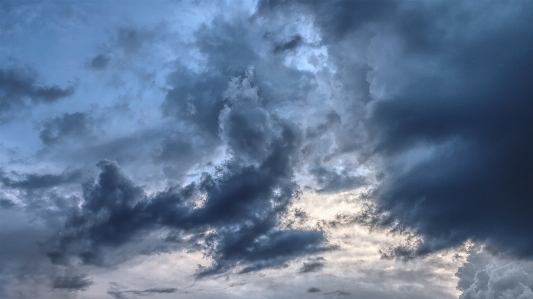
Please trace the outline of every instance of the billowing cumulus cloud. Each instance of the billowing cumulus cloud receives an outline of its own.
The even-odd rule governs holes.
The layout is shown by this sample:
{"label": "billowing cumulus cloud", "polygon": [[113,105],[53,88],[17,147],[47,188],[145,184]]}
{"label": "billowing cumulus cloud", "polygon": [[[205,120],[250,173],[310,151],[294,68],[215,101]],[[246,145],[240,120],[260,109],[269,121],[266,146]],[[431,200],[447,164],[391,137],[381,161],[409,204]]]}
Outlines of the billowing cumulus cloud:
{"label": "billowing cumulus cloud", "polygon": [[[228,101],[220,115],[220,133],[233,157],[218,168],[216,175],[204,173],[199,181],[182,187],[159,193],[151,198],[146,196],[141,188],[128,179],[116,163],[105,161],[98,164],[102,171],[96,183],[84,185],[84,203],[80,211],[71,216],[66,224],[66,230],[56,249],[48,254],[54,263],[68,263],[68,251],[78,243],[79,248],[76,253],[85,264],[105,264],[102,252],[104,246],[119,246],[144,232],[161,227],[167,227],[187,232],[201,233],[205,235],[205,250],[215,261],[211,267],[200,270],[200,275],[217,273],[239,265],[244,272],[281,265],[290,258],[303,254],[312,253],[327,249],[324,243],[325,239],[321,232],[310,230],[281,230],[277,228],[277,220],[298,192],[293,177],[294,153],[300,138],[290,126],[275,120],[263,109],[256,91],[252,86],[252,74],[250,69],[245,78],[233,78],[224,94]],[[200,207],[195,207],[192,202],[198,197],[206,197]]]}
{"label": "billowing cumulus cloud", "polygon": [[509,260],[495,258],[476,247],[471,249],[466,261],[458,270],[456,275],[459,279],[457,289],[463,292],[460,297],[461,299],[472,298],[533,298],[533,293],[531,289],[533,286],[533,276],[531,273],[533,268],[530,262],[520,262]]}

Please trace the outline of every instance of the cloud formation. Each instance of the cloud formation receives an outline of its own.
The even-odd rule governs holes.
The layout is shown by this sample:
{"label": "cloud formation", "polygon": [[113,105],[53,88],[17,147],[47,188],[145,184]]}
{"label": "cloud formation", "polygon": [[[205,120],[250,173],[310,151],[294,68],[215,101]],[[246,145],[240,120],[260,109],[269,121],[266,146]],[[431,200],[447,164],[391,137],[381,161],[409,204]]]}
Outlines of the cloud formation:
{"label": "cloud formation", "polygon": [[533,284],[533,276],[531,272],[533,269],[531,263],[518,263],[514,261],[498,260],[477,248],[473,248],[470,252],[465,263],[458,270],[456,274],[459,279],[457,287],[462,293],[459,299],[496,298],[533,298],[533,294],[532,290]]}
{"label": "cloud formation", "polygon": [[[533,147],[532,87],[533,63],[532,4],[525,2],[462,3],[445,1],[321,1],[245,0],[210,3],[133,2],[126,7],[97,3],[67,4],[7,2],[0,4],[0,40],[3,56],[31,65],[25,69],[14,64],[0,66],[0,123],[5,129],[0,131],[0,214],[10,222],[0,234],[0,262],[0,296],[33,297],[47,288],[49,296],[75,297],[79,291],[101,290],[102,282],[92,271],[121,271],[126,263],[180,252],[203,256],[208,265],[198,266],[193,278],[239,277],[225,288],[229,292],[270,271],[311,279],[283,296],[306,292],[333,297],[362,295],[375,298],[405,295],[424,297],[419,284],[439,280],[445,274],[405,267],[433,263],[433,257],[471,242],[484,245],[484,255],[471,253],[457,273],[462,298],[531,297],[531,270],[525,261],[533,257],[532,183]],[[342,267],[330,255],[357,254],[370,249],[382,254],[384,270],[356,268],[358,283],[345,289],[341,284],[325,289],[323,277],[333,277]],[[131,290],[113,282],[107,292],[110,297],[146,296],[163,297],[183,289],[143,286]],[[355,246],[354,233],[361,224],[406,241],[387,243],[379,236]],[[376,291],[363,284],[376,285],[377,277],[390,277],[387,287]],[[430,294],[447,299],[452,291],[435,290]],[[71,78],[80,78],[75,84],[53,85]],[[413,262],[393,268],[394,259]],[[495,263],[489,253],[503,259]],[[35,280],[35,287],[22,287]]]}
{"label": "cloud formation", "polygon": [[62,140],[69,138],[82,136],[86,137],[90,137],[93,123],[92,119],[84,113],[76,112],[78,113],[66,113],[61,116],[56,117],[45,120],[43,124],[43,128],[39,133],[39,137],[43,143],[48,146],[56,144]]}
{"label": "cloud formation", "polygon": [[7,188],[19,189],[26,190],[33,190],[53,187],[64,184],[74,183],[78,183],[82,176],[82,172],[78,170],[74,170],[72,171],[66,171],[60,174],[25,174],[13,173],[19,178],[14,179],[9,176],[5,174],[1,174],[1,181],[3,186]]}
{"label": "cloud formation", "polygon": [[88,287],[94,283],[89,279],[84,276],[59,276],[54,279],[52,286],[56,289],[77,290],[84,290]]}
{"label": "cloud formation", "polygon": [[0,121],[4,122],[9,119],[8,112],[15,112],[19,109],[23,108],[27,108],[37,104],[50,104],[72,95],[76,89],[74,85],[63,88],[57,85],[40,85],[37,81],[37,76],[34,70],[25,68],[15,67],[5,68],[0,68]]}
{"label": "cloud formation", "polygon": [[[530,234],[533,224],[529,212],[533,193],[530,170],[533,161],[530,155],[533,123],[528,111],[532,109],[530,98],[533,92],[527,78],[531,77],[533,61],[530,54],[532,47],[530,14],[533,8],[529,3],[517,3],[516,9],[510,7],[506,15],[497,8],[487,10],[481,6],[456,5],[449,2],[414,3],[343,1],[336,3],[308,2],[262,1],[259,6],[268,15],[269,11],[301,7],[312,13],[333,58],[348,64],[366,64],[369,68],[360,68],[366,78],[372,99],[368,105],[363,127],[371,148],[359,148],[379,163],[383,177],[370,196],[376,205],[374,224],[386,226],[395,225],[395,229],[413,231],[422,239],[410,249],[395,251],[400,255],[418,256],[459,245],[469,239],[488,243],[490,250],[522,257],[532,257],[533,241]],[[367,59],[347,56],[344,50],[348,45],[368,51],[376,49]],[[494,25],[481,28],[485,15],[497,20]],[[350,177],[345,173],[334,179],[339,184]],[[380,56],[385,47],[390,49],[388,58]],[[353,75],[342,80],[353,80]],[[401,78],[408,73],[408,79]]]}
{"label": "cloud formation", "polygon": [[[294,153],[298,145],[298,136],[291,127],[273,118],[262,108],[256,92],[252,85],[252,74],[250,70],[244,78],[236,78],[230,82],[225,94],[228,101],[220,115],[221,136],[228,146],[232,158],[217,170],[216,175],[204,173],[199,181],[182,187],[159,193],[152,197],[147,197],[142,190],[124,175],[116,163],[105,161],[98,164],[102,171],[96,183],[84,184],[84,203],[80,211],[70,217],[66,224],[66,230],[56,250],[48,253],[53,263],[68,263],[68,252],[73,247],[80,246],[76,253],[83,262],[91,264],[105,264],[102,252],[104,246],[121,246],[141,233],[161,227],[165,227],[204,235],[204,250],[215,260],[212,266],[200,269],[199,276],[219,273],[238,266],[245,272],[283,265],[288,259],[304,254],[308,254],[326,250],[325,239],[320,231],[310,230],[284,230],[277,228],[278,218],[298,193],[293,177]],[[198,208],[192,204],[197,197],[205,197],[205,202]]]}

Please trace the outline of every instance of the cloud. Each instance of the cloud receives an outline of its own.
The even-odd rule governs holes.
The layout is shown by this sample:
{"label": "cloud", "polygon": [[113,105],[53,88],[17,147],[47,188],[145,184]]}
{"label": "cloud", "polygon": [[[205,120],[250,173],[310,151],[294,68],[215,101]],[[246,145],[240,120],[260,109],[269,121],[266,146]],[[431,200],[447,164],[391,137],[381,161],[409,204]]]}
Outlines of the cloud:
{"label": "cloud", "polygon": [[[529,84],[521,79],[530,76],[533,61],[526,53],[531,47],[531,40],[525,28],[529,27],[518,15],[516,23],[507,24],[490,37],[455,45],[464,49],[451,56],[448,67],[457,80],[444,73],[437,80],[423,79],[393,101],[376,101],[369,119],[370,126],[375,129],[377,145],[376,151],[391,161],[386,171],[384,180],[374,193],[383,211],[387,211],[404,226],[411,228],[425,238],[418,250],[421,254],[457,245],[470,238],[476,240],[488,242],[493,250],[530,258],[533,254],[533,241],[528,232],[533,226],[531,218],[525,211],[531,207],[528,199],[533,193],[533,188],[526,182],[532,178],[528,170],[533,161],[528,153],[531,149],[528,141],[533,135],[531,128],[533,118],[522,112],[531,109],[531,102],[526,100],[533,92]],[[405,157],[410,151],[423,150],[428,149],[426,157],[418,161]],[[507,57],[504,63],[496,62],[490,63],[493,57]],[[448,84],[454,86],[443,90],[436,90],[437,85]],[[472,75],[481,76],[479,81],[471,82]],[[475,54],[478,60],[469,60]],[[480,49],[491,49],[484,52]],[[440,56],[445,54],[433,53]]]}
{"label": "cloud", "polygon": [[268,13],[277,9],[293,6],[298,7],[306,12],[311,11],[315,18],[316,25],[323,30],[323,37],[326,41],[337,40],[354,31],[369,22],[375,21],[379,21],[388,17],[394,12],[397,5],[395,1],[380,0],[376,1],[352,1],[348,0],[338,1],[331,3],[319,1],[301,1],[265,0],[258,3],[258,11],[261,13]]}
{"label": "cloud", "polygon": [[157,37],[157,32],[155,29],[154,31],[143,28],[131,27],[123,27],[118,30],[116,37],[116,44],[126,52],[136,52],[140,50],[146,43],[154,42]]}
{"label": "cloud", "polygon": [[128,290],[127,287],[123,286],[120,284],[114,282],[110,282],[110,287],[107,292],[108,295],[110,295],[116,299],[128,298],[128,293],[137,296],[150,296],[160,294],[169,294],[177,292],[179,290],[176,288],[152,288],[141,290]]}
{"label": "cloud", "polygon": [[82,172],[79,170],[75,170],[71,171],[66,171],[60,174],[34,174],[36,173],[29,174],[11,173],[20,179],[13,179],[8,176],[4,174],[0,174],[1,178],[0,180],[5,187],[16,189],[25,190],[32,190],[55,187],[63,184],[67,184],[78,183],[82,176]]}
{"label": "cloud", "polygon": [[93,119],[85,113],[77,112],[75,113],[65,113],[61,116],[56,117],[45,120],[42,124],[43,128],[39,133],[39,137],[43,143],[48,146],[54,145],[67,138],[73,138],[83,136],[85,137],[91,133],[93,125]]}
{"label": "cloud", "polygon": [[[533,256],[532,219],[527,211],[531,210],[532,176],[529,170],[533,164],[532,152],[533,119],[527,111],[531,111],[533,90],[527,79],[533,76],[531,21],[527,16],[533,9],[529,3],[505,4],[506,14],[499,9],[486,9],[482,6],[453,5],[449,2],[392,3],[388,1],[342,1],[338,3],[320,2],[305,3],[280,1],[265,1],[259,3],[259,11],[266,15],[272,10],[288,10],[291,5],[301,6],[314,16],[316,24],[321,28],[323,41],[329,46],[328,55],[342,70],[348,65],[360,70],[367,82],[370,99],[360,118],[354,118],[354,129],[366,138],[366,142],[352,148],[351,152],[364,155],[368,164],[384,174],[383,178],[369,196],[375,205],[374,224],[400,231],[411,231],[422,238],[411,247],[396,248],[395,256],[414,257],[457,246],[468,240],[487,242],[489,250],[524,258]],[[331,176],[336,182],[350,181],[348,173],[329,174],[322,168],[324,182]],[[348,56],[345,51],[350,47],[369,54],[366,59],[360,55]],[[354,80],[358,73],[345,73],[351,76],[341,77],[341,83]],[[488,17],[498,21],[489,27],[483,20]],[[338,141],[350,137],[338,134]],[[369,99],[362,95],[358,100],[365,102]]]}
{"label": "cloud", "polygon": [[349,292],[338,290],[335,291],[326,293],[323,294],[342,296],[347,296],[352,294]]}
{"label": "cloud", "polygon": [[110,62],[110,57],[104,54],[99,54],[92,59],[90,63],[90,67],[94,69],[101,70],[106,69]]}
{"label": "cloud", "polygon": [[[305,257],[335,248],[328,244],[329,235],[308,223],[317,220],[320,227],[342,231],[361,223],[410,236],[407,243],[382,249],[383,258],[413,259],[472,241],[486,244],[489,252],[523,258],[533,257],[531,202],[532,134],[531,73],[531,5],[526,3],[475,3],[375,1],[260,1],[254,14],[240,8],[218,12],[227,5],[194,9],[181,20],[182,5],[172,6],[172,20],[160,20],[134,5],[125,10],[141,14],[125,27],[123,15],[114,16],[112,29],[103,21],[99,32],[79,21],[80,31],[67,31],[74,36],[101,36],[105,30],[112,36],[92,49],[71,58],[80,65],[104,72],[81,70],[89,82],[79,103],[90,105],[93,112],[79,112],[64,104],[33,111],[32,118],[8,134],[8,149],[21,147],[23,154],[13,153],[0,176],[0,213],[28,213],[23,220],[45,226],[49,241],[38,238],[53,264],[41,271],[51,273],[63,267],[114,266],[133,256],[179,250],[199,251],[212,263],[199,267],[195,277],[286,268],[315,278],[325,269],[325,260]],[[0,119],[36,105],[55,103],[73,94],[75,86],[42,85],[32,70],[13,67],[0,70]],[[486,297],[491,279],[493,296],[528,295],[529,269],[521,264],[497,265],[492,268],[472,263],[458,271],[460,291]],[[298,206],[302,189],[327,199],[339,192],[358,194],[369,204],[363,212],[341,211],[329,222]],[[117,298],[178,292],[173,288],[129,290],[110,288],[108,294]],[[432,272],[390,272],[388,277],[412,286],[414,280],[431,282]],[[114,8],[88,4],[78,9],[87,9],[92,23],[104,20]],[[107,105],[110,98],[120,98],[121,109],[111,108],[98,117],[96,105]],[[57,276],[58,285],[83,284],[84,276]],[[379,290],[366,292],[386,298],[388,292],[415,294],[413,290]],[[85,180],[85,175],[97,160],[100,171],[95,180]],[[26,138],[15,136],[33,124],[41,127]],[[52,165],[70,165],[63,173],[44,173]],[[106,125],[106,137],[94,138],[96,128]],[[40,141],[45,148],[33,157],[31,147]],[[351,210],[353,195],[337,206]],[[42,25],[49,10],[37,12]],[[108,89],[112,76],[123,81]],[[336,271],[329,256],[327,270]],[[157,19],[154,26],[145,24],[147,19]],[[39,70],[54,63],[41,62]],[[43,281],[54,284],[53,275]],[[340,291],[329,296],[349,295]],[[140,243],[155,239],[146,247]],[[338,285],[328,290],[345,289]],[[20,15],[30,18],[28,10]]]}
{"label": "cloud", "polygon": [[37,75],[34,70],[15,67],[10,68],[0,68],[0,120],[5,121],[9,119],[8,112],[15,112],[19,109],[24,108],[38,104],[50,104],[72,95],[76,89],[74,85],[63,88],[57,85],[39,85],[37,81]]}
{"label": "cloud", "polygon": [[366,177],[361,175],[353,174],[349,173],[349,171],[345,169],[341,171],[331,170],[323,166],[319,166],[310,169],[311,174],[312,174],[316,177],[319,188],[316,192],[327,193],[331,193],[349,190],[353,190],[359,187],[364,186],[368,184]]}
{"label": "cloud", "polygon": [[[308,230],[282,230],[277,227],[277,220],[298,192],[293,177],[293,159],[299,140],[297,132],[288,125],[273,118],[262,107],[255,88],[251,85],[252,75],[249,71],[246,76],[231,81],[225,95],[229,101],[220,115],[221,135],[229,147],[231,158],[218,167],[216,175],[204,173],[200,179],[185,186],[158,193],[152,197],[146,196],[141,187],[137,186],[124,175],[116,163],[105,160],[98,164],[102,171],[97,182],[84,184],[84,203],[80,210],[71,216],[67,222],[63,236],[55,251],[48,253],[54,263],[68,263],[69,256],[72,252],[88,264],[105,264],[105,247],[114,247],[126,244],[136,237],[148,231],[163,227],[194,233],[203,239],[202,249],[215,260],[212,266],[200,268],[199,277],[221,273],[236,267],[242,272],[254,271],[269,267],[281,267],[287,260],[301,255],[319,252],[327,249],[324,236],[320,231]],[[195,207],[193,203],[200,195],[206,199],[200,207]],[[243,128],[242,124],[252,124],[256,122],[262,125]]]}
{"label": "cloud", "polygon": [[316,293],[321,291],[319,288],[315,287],[311,287],[306,291],[309,293]]}
{"label": "cloud", "polygon": [[58,289],[65,289],[71,291],[76,291],[81,290],[83,291],[93,284],[93,282],[85,276],[59,276],[53,279],[53,288]]}
{"label": "cloud", "polygon": [[4,209],[9,209],[15,206],[16,204],[12,201],[8,199],[0,199],[0,207]]}
{"label": "cloud", "polygon": [[325,266],[324,260],[326,260],[322,257],[317,257],[315,258],[311,258],[307,259],[309,260],[308,262],[304,262],[302,266],[299,270],[299,273],[305,273],[321,271]]}
{"label": "cloud", "polygon": [[459,278],[456,288],[462,292],[460,299],[472,298],[533,298],[533,293],[531,290],[533,286],[533,266],[530,261],[523,261],[494,256],[489,253],[480,246],[473,246],[468,253],[467,259],[457,271],[455,275]]}
{"label": "cloud", "polygon": [[292,50],[298,47],[302,44],[303,40],[301,36],[299,35],[295,35],[288,41],[282,43],[276,44],[273,50],[274,53],[278,53]]}
{"label": "cloud", "polygon": [[524,271],[524,269],[517,265],[509,264],[499,268],[496,268],[488,266],[486,269],[478,270],[473,278],[473,282],[468,288],[464,290],[460,298],[461,299],[494,298],[521,298],[519,299],[533,298],[533,293],[531,289],[533,286],[533,275]]}

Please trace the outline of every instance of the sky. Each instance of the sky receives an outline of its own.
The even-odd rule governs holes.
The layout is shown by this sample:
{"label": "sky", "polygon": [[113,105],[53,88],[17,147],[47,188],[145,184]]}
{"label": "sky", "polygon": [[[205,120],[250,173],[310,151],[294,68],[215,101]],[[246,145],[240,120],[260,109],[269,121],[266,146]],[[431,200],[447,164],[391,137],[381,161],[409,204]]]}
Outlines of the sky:
{"label": "sky", "polygon": [[155,1],[1,1],[0,6],[0,298],[12,299],[259,298],[340,298],[533,299],[533,1],[375,0],[291,1],[287,0]]}

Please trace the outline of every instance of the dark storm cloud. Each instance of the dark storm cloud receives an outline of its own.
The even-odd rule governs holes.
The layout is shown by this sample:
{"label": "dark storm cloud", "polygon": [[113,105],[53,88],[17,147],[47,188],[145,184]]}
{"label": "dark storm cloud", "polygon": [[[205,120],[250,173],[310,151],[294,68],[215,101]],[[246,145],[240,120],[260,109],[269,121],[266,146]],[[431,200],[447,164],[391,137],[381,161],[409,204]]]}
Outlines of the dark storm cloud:
{"label": "dark storm cloud", "polygon": [[[281,267],[290,258],[327,249],[321,232],[309,230],[283,230],[276,227],[278,219],[298,192],[296,184],[293,180],[293,169],[300,137],[292,127],[272,117],[262,107],[254,87],[251,73],[247,72],[246,77],[232,79],[224,95],[228,100],[220,116],[221,138],[225,141],[234,157],[218,167],[217,173],[213,175],[205,173],[200,180],[183,187],[163,192],[149,198],[122,173],[117,164],[107,161],[98,164],[102,171],[96,184],[84,184],[84,203],[80,211],[70,217],[66,224],[64,236],[55,251],[49,253],[51,260],[57,263],[66,263],[71,249],[86,263],[103,264],[105,247],[114,247],[122,245],[145,232],[162,226],[202,236],[203,251],[214,259],[214,265],[200,269],[199,277],[220,273],[238,266],[243,273],[270,267]],[[199,207],[195,207],[194,202],[203,197],[206,201]],[[81,250],[77,249],[78,244],[84,244]]]}
{"label": "dark storm cloud", "polygon": [[85,276],[81,275],[82,276],[60,276],[56,277],[53,281],[53,288],[58,289],[65,289],[71,291],[85,290],[94,283]]}
{"label": "dark storm cloud", "polygon": [[[227,270],[231,267],[240,263],[249,271],[278,265],[292,257],[322,250],[323,235],[316,231],[284,231],[276,229],[276,216],[282,212],[295,192],[293,183],[285,177],[290,174],[288,157],[286,145],[279,144],[269,157],[258,167],[245,167],[232,163],[226,164],[226,170],[216,178],[206,174],[199,183],[187,186],[176,192],[163,192],[151,199],[146,199],[140,188],[136,187],[123,175],[115,164],[108,162],[101,163],[102,172],[96,185],[85,185],[84,197],[86,201],[81,211],[67,222],[67,232],[72,232],[63,239],[64,247],[72,240],[88,240],[92,247],[87,247],[79,256],[87,263],[101,263],[100,246],[115,246],[122,245],[141,232],[161,226],[166,226],[184,230],[200,231],[216,227],[216,233],[206,236],[207,252],[215,259],[216,265],[201,271],[206,274],[212,274]],[[207,197],[205,206],[192,210],[190,200],[198,193],[205,193]],[[64,257],[61,251],[49,253],[52,260],[59,262]],[[290,142],[290,137],[286,138],[279,143]],[[98,216],[103,213],[109,215],[102,219]]]}
{"label": "dark storm cloud", "polygon": [[315,287],[311,287],[306,291],[309,293],[316,293],[321,291],[319,288]]}
{"label": "dark storm cloud", "polygon": [[[488,242],[493,251],[501,251],[523,257],[533,257],[533,239],[529,233],[533,228],[533,221],[528,212],[533,208],[533,194],[532,175],[533,158],[530,154],[533,150],[533,118],[529,112],[533,110],[533,89],[528,79],[533,75],[533,60],[530,54],[533,49],[533,40],[530,29],[532,24],[525,16],[533,11],[530,7],[525,7],[525,12],[489,35],[456,45],[457,49],[445,58],[453,74],[451,78],[445,73],[435,79],[423,78],[411,86],[406,93],[393,100],[376,102],[369,120],[371,128],[376,130],[377,152],[393,160],[410,150],[422,147],[434,147],[429,157],[409,167],[393,166],[389,168],[382,184],[374,193],[382,210],[390,212],[391,217],[422,235],[425,239],[416,250],[421,254],[457,245],[470,238]],[[451,86],[445,90],[441,89],[442,84]],[[438,52],[432,55],[445,55]]]}
{"label": "dark storm cloud", "polygon": [[38,174],[32,173],[28,174],[12,173],[11,174],[18,179],[13,179],[12,177],[0,172],[0,181],[4,187],[16,189],[27,190],[27,191],[32,190],[55,187],[64,184],[78,183],[82,176],[82,172],[79,170],[74,170],[72,171],[66,171],[60,174]]}
{"label": "dark storm cloud", "polygon": [[1,120],[5,118],[5,114],[16,109],[24,108],[33,105],[42,103],[49,104],[72,95],[75,89],[73,85],[63,88],[57,85],[40,85],[37,81],[37,76],[35,72],[29,69],[15,68],[0,68],[0,112]]}
{"label": "dark storm cloud", "polygon": [[[533,257],[533,217],[529,214],[533,207],[533,142],[533,100],[533,88],[529,78],[533,77],[533,24],[529,16],[533,13],[533,7],[528,1],[501,4],[510,14],[504,14],[497,8],[487,10],[481,5],[466,6],[455,2],[420,2],[398,3],[387,1],[374,1],[306,2],[267,1],[259,3],[260,10],[285,9],[289,5],[304,5],[314,15],[326,42],[330,43],[330,57],[345,57],[344,47],[337,47],[337,42],[347,44],[360,42],[348,32],[364,31],[369,24],[380,24],[401,41],[402,47],[395,50],[399,60],[398,75],[391,74],[391,84],[408,83],[386,99],[376,99],[369,104],[365,126],[375,155],[384,161],[384,178],[370,196],[376,203],[375,222],[385,226],[395,225],[395,229],[412,231],[421,236],[420,242],[410,247],[397,248],[393,255],[413,257],[456,246],[469,239],[488,243],[489,250],[525,257]],[[497,22],[489,27],[483,18],[492,18]],[[370,65],[369,73],[378,74]],[[372,78],[370,85],[380,82]]]}
{"label": "dark storm cloud", "polygon": [[61,116],[59,116],[45,120],[42,124],[43,128],[39,133],[39,137],[44,145],[51,146],[69,137],[78,137],[88,135],[91,131],[93,124],[93,119],[84,113],[78,112],[76,113],[65,113]]}

